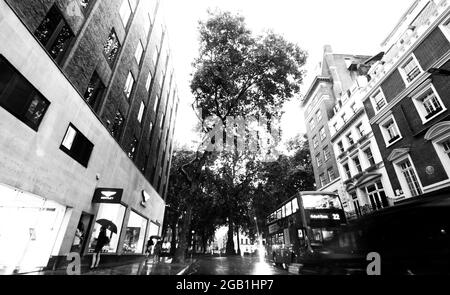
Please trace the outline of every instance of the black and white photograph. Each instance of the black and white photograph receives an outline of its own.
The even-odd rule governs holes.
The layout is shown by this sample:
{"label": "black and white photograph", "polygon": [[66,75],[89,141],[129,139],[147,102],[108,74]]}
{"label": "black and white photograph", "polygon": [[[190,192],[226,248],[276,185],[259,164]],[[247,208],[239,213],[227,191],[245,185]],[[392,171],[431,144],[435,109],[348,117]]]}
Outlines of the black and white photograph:
{"label": "black and white photograph", "polygon": [[289,283],[316,277],[397,277],[450,275],[450,0],[258,0],[0,0],[0,277],[105,277],[105,283],[124,276],[154,279],[172,277],[165,288],[174,292],[223,293],[250,290],[274,294],[282,276]]}

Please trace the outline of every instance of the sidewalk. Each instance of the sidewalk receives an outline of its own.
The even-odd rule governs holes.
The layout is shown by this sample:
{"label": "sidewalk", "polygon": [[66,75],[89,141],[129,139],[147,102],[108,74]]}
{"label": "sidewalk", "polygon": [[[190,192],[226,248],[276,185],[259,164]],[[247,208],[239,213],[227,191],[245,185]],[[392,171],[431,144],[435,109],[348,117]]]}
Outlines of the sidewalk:
{"label": "sidewalk", "polygon": [[[137,263],[118,266],[99,265],[99,268],[95,270],[89,270],[87,266],[82,266],[81,275],[182,275],[195,260],[187,259],[184,264],[171,264],[171,258],[165,259],[158,263],[154,263],[152,257],[149,258]],[[49,270],[45,271],[25,274],[28,275],[67,275],[65,270]]]}

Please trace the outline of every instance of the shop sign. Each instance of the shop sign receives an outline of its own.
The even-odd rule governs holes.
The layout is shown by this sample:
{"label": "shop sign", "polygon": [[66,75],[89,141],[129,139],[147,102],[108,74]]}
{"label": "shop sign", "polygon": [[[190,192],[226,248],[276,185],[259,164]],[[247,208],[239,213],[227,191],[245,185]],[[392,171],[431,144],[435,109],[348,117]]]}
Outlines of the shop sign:
{"label": "shop sign", "polygon": [[147,207],[147,203],[150,199],[150,195],[144,190],[142,190],[142,200],[141,204],[143,207]]}
{"label": "shop sign", "polygon": [[280,226],[279,225],[275,223],[275,224],[270,225],[269,228],[269,234],[271,234],[278,231],[280,228]]}
{"label": "shop sign", "polygon": [[100,188],[99,188],[98,187],[95,191],[92,203],[109,203],[120,204],[123,193],[123,189]]}

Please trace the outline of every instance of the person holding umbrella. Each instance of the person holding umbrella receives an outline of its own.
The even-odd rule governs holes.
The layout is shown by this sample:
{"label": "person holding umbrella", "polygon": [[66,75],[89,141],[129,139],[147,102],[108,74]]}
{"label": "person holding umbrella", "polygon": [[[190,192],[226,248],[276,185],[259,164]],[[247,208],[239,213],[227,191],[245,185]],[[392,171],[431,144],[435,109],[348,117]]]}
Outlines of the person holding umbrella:
{"label": "person holding umbrella", "polygon": [[[101,220],[96,221],[102,225],[102,226],[98,235],[97,239],[97,243],[95,246],[94,252],[92,256],[92,261],[90,269],[98,268],[98,264],[100,263],[100,254],[102,251],[104,246],[108,245],[110,240],[111,239],[106,236],[106,231],[109,227],[104,223],[98,221],[103,221]],[[111,237],[112,235],[112,231],[111,231]]]}

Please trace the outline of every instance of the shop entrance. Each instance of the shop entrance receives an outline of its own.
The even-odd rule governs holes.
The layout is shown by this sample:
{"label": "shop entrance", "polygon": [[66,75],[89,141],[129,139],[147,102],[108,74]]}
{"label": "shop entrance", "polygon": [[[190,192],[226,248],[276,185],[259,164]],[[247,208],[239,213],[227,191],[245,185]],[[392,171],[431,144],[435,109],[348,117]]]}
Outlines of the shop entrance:
{"label": "shop entrance", "polygon": [[94,215],[83,212],[81,215],[77,228],[74,239],[72,247],[71,252],[77,252],[81,254],[79,255],[84,255],[86,247],[88,244],[89,231],[91,227],[93,220]]}
{"label": "shop entrance", "polygon": [[24,192],[2,185],[0,185],[0,274],[24,273],[39,270],[47,266],[48,261],[54,248],[57,237],[60,230],[66,209],[67,208],[55,202]]}

